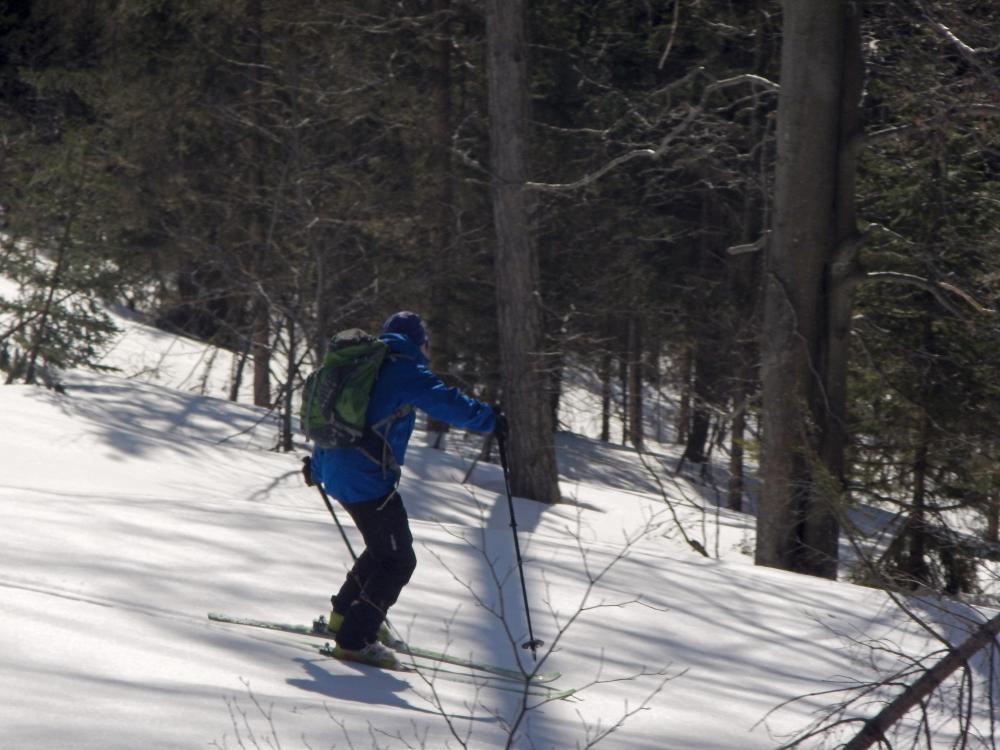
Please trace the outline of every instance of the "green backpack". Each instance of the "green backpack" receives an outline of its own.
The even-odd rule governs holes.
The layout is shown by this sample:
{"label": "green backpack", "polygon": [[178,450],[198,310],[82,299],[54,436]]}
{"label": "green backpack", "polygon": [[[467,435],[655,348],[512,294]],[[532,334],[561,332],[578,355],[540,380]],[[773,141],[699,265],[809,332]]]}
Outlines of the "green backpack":
{"label": "green backpack", "polygon": [[303,432],[317,445],[323,448],[350,448],[359,446],[365,433],[365,419],[372,388],[388,351],[388,344],[358,329],[348,329],[333,336],[321,367],[306,377],[300,409],[300,420]]}

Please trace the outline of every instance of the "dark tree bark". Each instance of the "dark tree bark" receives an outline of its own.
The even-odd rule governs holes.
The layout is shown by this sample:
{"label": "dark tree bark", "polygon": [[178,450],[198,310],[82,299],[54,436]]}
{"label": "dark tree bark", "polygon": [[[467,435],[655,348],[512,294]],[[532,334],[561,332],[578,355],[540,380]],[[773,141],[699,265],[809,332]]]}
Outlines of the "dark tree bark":
{"label": "dark tree bark", "polygon": [[662,411],[661,406],[663,382],[661,361],[662,339],[658,336],[647,336],[645,347],[645,363],[644,368],[647,381],[650,385],[654,398],[652,407],[653,411],[653,418],[654,438],[656,442],[663,442],[663,426],[661,417]]}
{"label": "dark tree bark", "polygon": [[708,438],[711,426],[712,406],[718,404],[719,380],[720,376],[716,352],[711,350],[703,341],[694,344],[692,391],[689,427],[683,459],[696,463],[703,464],[708,460]]}
{"label": "dark tree bark", "polygon": [[605,349],[601,355],[600,363],[601,397],[602,403],[600,440],[606,443],[610,441],[610,422],[612,406],[612,383],[613,357],[610,349]]}
{"label": "dark tree bark", "polygon": [[[899,558],[896,562],[900,573],[906,578],[906,582],[915,587],[919,584],[930,585],[931,573],[927,558],[929,551],[930,531],[928,513],[928,490],[932,432],[932,419],[926,408],[920,410],[912,467],[913,486],[910,513],[900,532]],[[922,350],[930,356],[936,355],[930,318],[924,318]],[[928,404],[933,398],[936,390],[931,375],[927,373],[922,388],[923,401]]]}
{"label": "dark tree bark", "polygon": [[745,385],[741,384],[734,392],[734,413],[732,419],[729,466],[729,474],[727,486],[727,508],[731,510],[742,511],[742,502],[744,491],[744,447],[746,436],[746,418],[747,408],[746,399],[747,395]]}
{"label": "dark tree bark", "polygon": [[767,257],[762,354],[762,381],[764,442],[762,472],[765,484],[758,515],[756,561],[760,564],[833,578],[837,571],[839,527],[836,504],[843,486],[845,439],[847,347],[855,272],[854,168],[861,66],[858,4],[840,0],[798,0],[784,3],[781,90],[778,115],[778,143],[773,234]]}
{"label": "dark tree bark", "polygon": [[[452,303],[451,296],[452,280],[450,270],[454,263],[454,178],[451,154],[452,115],[453,106],[451,92],[451,52],[453,41],[450,31],[451,0],[435,0],[434,12],[441,24],[440,30],[435,29],[436,37],[434,43],[435,69],[433,90],[432,151],[435,157],[432,161],[433,179],[430,193],[433,204],[429,211],[433,218],[430,233],[430,244],[440,261],[433,286],[429,325],[434,336],[433,361],[435,369],[446,376],[454,359],[451,331]],[[450,431],[449,423],[428,417],[427,431],[439,434],[434,447],[443,448],[444,434]]]}
{"label": "dark tree bark", "polygon": [[632,314],[628,318],[627,326],[628,356],[627,366],[628,380],[627,418],[629,441],[636,449],[641,450],[643,446],[643,396],[642,392],[643,374],[643,363],[641,339],[641,323],[636,315]]}
{"label": "dark tree bark", "polygon": [[[265,221],[261,215],[260,202],[262,198],[263,181],[262,108],[263,29],[261,0],[247,0],[246,9],[248,27],[249,111],[253,129],[248,139],[249,153],[248,199],[250,203],[248,236],[249,252],[252,259],[252,269],[259,277],[250,280],[251,287],[259,283],[264,270],[265,251],[264,234]],[[253,396],[255,406],[271,407],[270,365],[271,361],[270,336],[271,332],[270,307],[265,297],[255,290],[251,292],[252,306],[252,356],[254,365]]]}
{"label": "dark tree bark", "polygon": [[554,445],[554,428],[547,390],[548,378],[544,353],[539,261],[530,226],[525,184],[526,180],[525,154],[528,119],[528,91],[523,0],[489,0],[486,4],[487,36],[487,73],[488,79],[492,176],[491,189],[497,245],[496,258],[497,302],[503,402],[510,420],[509,454],[512,491],[518,495],[553,504],[560,499]]}
{"label": "dark tree bark", "polygon": [[[761,253],[753,253],[748,256],[738,257],[729,264],[734,295],[746,311],[755,311],[739,322],[736,336],[738,367],[730,389],[733,412],[731,427],[727,499],[727,509],[742,511],[745,486],[744,458],[748,427],[747,418],[756,379],[757,350],[748,331],[757,331],[760,325],[757,312],[761,290]],[[750,144],[760,144],[760,157],[748,161],[745,167],[745,178],[748,189],[744,190],[740,221],[742,244],[750,244],[760,237],[767,224],[768,199],[765,190],[749,189],[751,185],[765,182],[764,176],[768,149],[765,145],[769,112],[758,104],[754,109],[750,125]],[[756,0],[755,4],[757,20],[754,70],[761,74],[766,71],[765,61],[769,56],[765,42],[769,36],[767,29],[768,14],[764,13],[764,0]]]}
{"label": "dark tree bark", "polygon": [[620,404],[618,411],[621,418],[621,432],[620,441],[623,446],[628,444],[629,434],[629,411],[628,407],[630,390],[628,367],[629,356],[627,328],[627,320],[616,318],[614,330],[617,338],[616,359],[619,391],[621,396]]}
{"label": "dark tree bark", "polygon": [[283,387],[281,429],[280,443],[282,452],[292,452],[294,445],[293,397],[298,370],[295,364],[298,360],[298,341],[295,322],[291,316],[286,316],[285,329],[287,333],[289,367]]}
{"label": "dark tree bark", "polygon": [[686,443],[691,426],[692,386],[694,363],[694,345],[691,341],[682,344],[680,360],[677,367],[678,375],[679,407],[675,426],[676,430],[675,443],[679,444]]}
{"label": "dark tree bark", "polygon": [[1000,542],[1000,496],[993,494],[988,499],[986,540],[995,543]]}

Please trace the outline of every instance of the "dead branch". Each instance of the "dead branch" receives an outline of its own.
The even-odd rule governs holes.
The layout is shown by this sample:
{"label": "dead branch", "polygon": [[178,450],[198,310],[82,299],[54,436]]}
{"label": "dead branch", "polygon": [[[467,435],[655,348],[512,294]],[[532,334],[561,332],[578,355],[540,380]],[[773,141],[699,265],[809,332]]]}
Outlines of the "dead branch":
{"label": "dead branch", "polygon": [[935,129],[942,129],[953,121],[967,117],[1000,117],[1000,106],[989,104],[969,104],[949,108],[940,114],[932,117],[918,119],[909,124],[883,128],[858,136],[852,144],[852,147],[870,146],[884,141],[898,139]]}
{"label": "dead branch", "polygon": [[[655,148],[635,149],[621,154],[603,165],[595,171],[569,183],[550,183],[528,182],[524,184],[527,189],[549,192],[560,192],[573,190],[588,186],[621,165],[640,158],[656,160],[663,156],[678,137],[688,129],[697,118],[703,113],[708,100],[712,94],[718,91],[742,84],[749,84],[756,87],[761,87],[768,92],[779,92],[779,84],[761,76],[753,74],[741,74],[729,78],[711,82],[705,88],[697,104],[691,106],[686,116],[669,131]],[[685,78],[692,78],[703,73],[704,69],[699,67],[692,70]]]}
{"label": "dead branch", "polygon": [[981,304],[970,294],[947,282],[940,281],[936,282],[916,275],[897,272],[884,271],[861,273],[855,278],[858,283],[864,282],[883,281],[914,286],[929,292],[935,297],[939,304],[960,319],[965,319],[962,311],[956,307],[944,292],[948,292],[957,296],[981,314],[994,314],[996,311]]}
{"label": "dead branch", "polygon": [[843,746],[843,750],[865,750],[877,742],[884,739],[886,731],[914,707],[922,702],[954,672],[960,667],[966,664],[975,653],[992,642],[1000,632],[1000,615],[996,615],[977,629],[973,634],[957,647],[953,649],[933,667],[912,684],[905,687],[903,692],[874,717],[866,721],[862,730],[849,742]]}
{"label": "dead branch", "polygon": [[771,234],[771,230],[767,230],[760,235],[757,240],[751,243],[737,245],[728,247],[725,252],[731,256],[746,254],[759,251],[766,248]]}

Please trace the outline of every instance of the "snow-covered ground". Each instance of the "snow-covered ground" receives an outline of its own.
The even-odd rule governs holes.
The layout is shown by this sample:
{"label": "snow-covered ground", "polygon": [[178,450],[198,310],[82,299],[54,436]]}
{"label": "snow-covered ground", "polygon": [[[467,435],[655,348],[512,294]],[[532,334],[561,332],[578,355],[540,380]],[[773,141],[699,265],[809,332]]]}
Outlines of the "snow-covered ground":
{"label": "snow-covered ground", "polygon": [[[580,688],[574,699],[539,704],[514,693],[338,662],[316,653],[316,639],[209,622],[208,611],[305,624],[325,611],[350,562],[346,547],[318,493],[301,482],[298,456],[270,452],[277,439],[274,419],[262,410],[223,400],[232,366],[195,343],[122,319],[123,337],[107,356],[121,374],[71,373],[65,395],[29,386],[0,387],[0,602],[0,747],[16,749],[293,748],[568,748],[596,746],[624,750],[698,750],[775,748],[832,698],[819,696],[778,708],[787,700],[874,675],[866,640],[881,639],[919,656],[940,646],[905,618],[884,592],[754,567],[746,552],[753,544],[752,518],[712,507],[713,493],[687,479],[664,479],[673,510],[632,451],[566,432],[558,440],[566,503],[551,507],[514,499],[535,637],[545,640],[543,669],[561,671],[557,688]],[[391,616],[394,626],[413,643],[508,666],[535,666],[518,644],[526,638],[525,617],[500,469],[481,463],[462,485],[479,438],[455,436],[447,454],[424,446],[416,435],[401,484],[416,540],[419,566]],[[706,559],[685,542],[674,516],[714,556]],[[949,618],[927,607],[921,614],[948,631]],[[672,467],[677,456],[658,444],[651,455]],[[568,423],[587,424],[586,415],[566,415]],[[511,637],[494,613],[502,609]]]}

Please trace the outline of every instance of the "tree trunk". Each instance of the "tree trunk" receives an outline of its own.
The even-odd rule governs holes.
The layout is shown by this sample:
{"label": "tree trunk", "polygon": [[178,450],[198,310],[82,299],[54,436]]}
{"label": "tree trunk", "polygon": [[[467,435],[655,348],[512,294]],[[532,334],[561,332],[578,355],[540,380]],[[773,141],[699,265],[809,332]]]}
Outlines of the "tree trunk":
{"label": "tree trunk", "polygon": [[727,509],[738,511],[742,511],[742,501],[744,490],[744,448],[746,427],[747,395],[746,383],[741,379],[734,392],[734,412],[732,422],[731,444],[729,464],[729,473],[727,491]]}
{"label": "tree trunk", "polygon": [[989,494],[987,498],[987,519],[986,540],[993,543],[1000,542],[1000,494],[994,491]]}
{"label": "tree trunk", "polygon": [[765,483],[758,514],[756,563],[835,579],[837,570],[839,525],[836,505],[843,487],[846,403],[846,369],[854,259],[849,240],[857,234],[853,221],[853,176],[860,74],[860,37],[856,4],[841,0],[800,0],[784,2],[781,88],[778,116],[778,144],[773,232],[767,258],[762,350],[763,438],[762,473]]}
{"label": "tree trunk", "polygon": [[[262,37],[263,33],[261,0],[247,0],[246,13],[248,22],[249,46],[248,62],[250,81],[249,99],[248,106],[253,127],[248,140],[250,152],[249,161],[249,181],[247,198],[250,202],[248,236],[249,252],[253,260],[251,267],[256,276],[249,281],[253,287],[261,283],[265,275],[266,251],[264,240],[264,224],[260,204],[263,186],[262,107],[263,84],[262,79],[263,57]],[[272,402],[270,390],[270,368],[271,360],[270,337],[270,306],[265,296],[255,290],[252,294],[252,357],[254,365],[253,396],[255,406],[270,407]]]}
{"label": "tree trunk", "polygon": [[298,342],[296,334],[296,326],[293,319],[289,314],[286,318],[286,325],[288,349],[288,359],[289,365],[283,390],[281,442],[281,450],[286,453],[292,451],[294,446],[293,405],[293,397],[295,381],[297,374]]}
{"label": "tree trunk", "polygon": [[524,0],[488,0],[486,4],[487,52],[492,177],[491,190],[497,243],[496,262],[498,323],[504,403],[510,422],[509,455],[512,491],[517,495],[551,503],[560,500],[554,445],[554,429],[547,390],[548,377],[543,349],[542,312],[539,261],[530,227],[525,183],[526,179],[525,155],[528,118],[527,44],[524,32]]}
{"label": "tree trunk", "polygon": [[[435,32],[434,52],[436,65],[433,93],[434,110],[432,124],[433,182],[431,192],[433,203],[429,212],[433,219],[430,231],[430,246],[440,260],[433,285],[429,328],[434,335],[433,362],[435,370],[446,376],[454,360],[451,330],[451,270],[454,264],[454,198],[451,150],[452,117],[451,76],[451,51],[453,40],[450,31],[451,0],[434,0],[434,14],[441,19],[442,29]],[[451,429],[447,422],[427,417],[427,431],[438,435],[432,447],[444,448],[444,435]]]}
{"label": "tree trunk", "polygon": [[235,402],[239,401],[239,394],[242,387],[243,374],[250,351],[250,342],[247,340],[234,362],[228,397],[230,401]]}
{"label": "tree trunk", "polygon": [[624,336],[619,329],[619,341],[617,361],[618,367],[619,388],[621,393],[621,404],[620,408],[621,422],[621,445],[627,445],[629,436],[629,411],[628,407],[630,390],[628,369],[629,355],[629,343],[626,329]]}
{"label": "tree trunk", "polygon": [[613,358],[610,349],[606,349],[601,355],[600,364],[601,395],[602,401],[601,424],[600,440],[606,443],[610,441],[610,421],[612,405],[612,370]]}
{"label": "tree trunk", "polygon": [[906,556],[902,563],[904,572],[913,583],[928,584],[930,580],[930,572],[926,558],[928,533],[927,520],[927,479],[930,433],[930,419],[925,410],[921,416],[921,424],[913,463],[914,482],[912,499],[913,503],[908,523],[904,527],[909,539],[905,546]]}
{"label": "tree trunk", "polygon": [[848,0],[844,13],[844,31],[835,200],[835,239],[832,258],[826,269],[826,291],[822,311],[826,316],[826,334],[821,340],[822,389],[812,393],[812,412],[821,428],[819,453],[824,473],[821,481],[813,481],[812,511],[808,516],[803,537],[808,551],[806,571],[836,579],[840,523],[837,505],[847,490],[845,454],[848,442],[847,419],[849,352],[855,290],[860,271],[857,256],[862,242],[857,225],[855,188],[858,150],[863,133],[860,108],[864,79],[861,27],[861,4]]}
{"label": "tree trunk", "polygon": [[650,343],[647,338],[646,351],[646,361],[645,370],[648,381],[655,395],[652,407],[653,413],[654,438],[657,443],[663,443],[663,426],[661,418],[662,410],[662,385],[661,349],[662,345],[660,338],[656,337]]}
{"label": "tree trunk", "polygon": [[270,340],[270,313],[269,306],[263,298],[256,298],[254,304],[253,309],[251,354],[254,367],[253,386],[253,395],[254,405],[269,408],[272,404],[270,389],[270,361],[271,357]]}
{"label": "tree trunk", "polygon": [[[909,515],[900,532],[900,556],[897,562],[900,571],[912,586],[931,584],[931,572],[927,557],[929,552],[928,545],[931,532],[928,522],[928,473],[930,465],[931,446],[933,423],[930,415],[925,408],[921,408],[915,441],[912,469],[913,475],[912,502]],[[924,317],[921,348],[930,357],[937,355],[930,317]],[[932,373],[925,372],[921,387],[923,403],[929,403],[936,396]]]}
{"label": "tree trunk", "polygon": [[564,359],[561,351],[557,351],[552,357],[549,363],[550,370],[549,387],[549,407],[554,431],[558,431],[560,427],[559,415],[563,386]]}
{"label": "tree trunk", "polygon": [[[719,372],[718,355],[715,350],[717,338],[715,327],[709,320],[713,317],[711,296],[709,292],[699,294],[695,309],[692,373],[691,379],[690,420],[685,448],[679,467],[685,460],[704,465],[708,460],[711,449],[708,442],[712,418],[712,407],[717,405]],[[714,241],[706,230],[699,237],[695,269],[700,278],[707,279],[712,278],[711,260],[715,253]],[[703,227],[717,226],[724,221],[718,209],[717,201],[711,189],[703,189],[700,199],[700,222]],[[706,175],[702,178],[707,182],[712,178]]]}
{"label": "tree trunk", "polygon": [[682,346],[681,358],[678,364],[678,372],[679,408],[677,417],[675,443],[679,444],[686,443],[690,429],[691,415],[691,403],[692,397],[691,393],[692,375],[694,364],[694,344],[686,341]]}
{"label": "tree trunk", "polygon": [[643,396],[642,392],[643,372],[643,365],[641,339],[641,324],[637,316],[633,314],[628,317],[628,331],[627,335],[628,343],[628,416],[627,420],[628,426],[629,442],[638,450],[643,449]]}
{"label": "tree trunk", "polygon": [[718,383],[719,375],[716,354],[703,342],[697,342],[693,347],[693,374],[691,390],[690,423],[683,459],[702,464],[708,460],[707,444],[711,423],[711,407],[718,402]]}
{"label": "tree trunk", "polygon": [[[759,322],[755,314],[740,322],[737,332],[738,371],[730,393],[733,406],[727,493],[727,509],[742,512],[745,487],[744,458],[747,435],[747,417],[756,379],[755,369],[758,358],[756,348],[749,339],[748,332],[757,329]],[[734,296],[748,310],[758,310],[761,291],[761,252],[732,259],[729,265]],[[742,243],[748,244],[756,240],[767,226],[768,201],[764,191],[755,189],[744,189],[740,223]],[[747,186],[765,183],[765,141],[769,112],[758,104],[753,110],[750,126],[750,143],[756,147],[759,143],[761,155],[758,160],[748,160],[745,167],[745,179]],[[765,27],[768,17],[764,10],[764,0],[755,0],[757,23],[755,36],[754,71],[763,76],[766,72],[767,48],[765,44],[768,34]]]}

